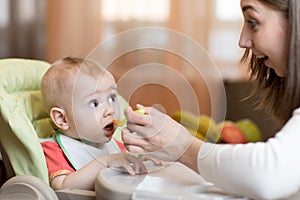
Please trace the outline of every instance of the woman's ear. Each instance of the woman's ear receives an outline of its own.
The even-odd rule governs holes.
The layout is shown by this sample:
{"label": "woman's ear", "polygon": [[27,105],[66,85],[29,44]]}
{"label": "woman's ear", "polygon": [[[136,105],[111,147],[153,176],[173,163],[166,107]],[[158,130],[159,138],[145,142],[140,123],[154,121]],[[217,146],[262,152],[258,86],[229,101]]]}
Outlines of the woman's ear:
{"label": "woman's ear", "polygon": [[65,110],[57,107],[52,107],[54,108],[51,108],[50,112],[50,116],[52,120],[59,129],[63,130],[67,130],[69,127],[68,119],[67,119],[66,115]]}

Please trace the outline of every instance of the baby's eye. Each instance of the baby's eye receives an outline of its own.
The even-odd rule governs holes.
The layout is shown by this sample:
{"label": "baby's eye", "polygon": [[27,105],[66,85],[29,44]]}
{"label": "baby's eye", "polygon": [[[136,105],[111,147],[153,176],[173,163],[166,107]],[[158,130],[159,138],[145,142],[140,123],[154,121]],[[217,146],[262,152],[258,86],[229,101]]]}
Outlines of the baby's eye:
{"label": "baby's eye", "polygon": [[117,98],[116,94],[111,94],[108,99],[108,102],[111,104],[115,102]]}
{"label": "baby's eye", "polygon": [[99,104],[100,103],[96,100],[92,100],[89,105],[91,108],[96,108]]}

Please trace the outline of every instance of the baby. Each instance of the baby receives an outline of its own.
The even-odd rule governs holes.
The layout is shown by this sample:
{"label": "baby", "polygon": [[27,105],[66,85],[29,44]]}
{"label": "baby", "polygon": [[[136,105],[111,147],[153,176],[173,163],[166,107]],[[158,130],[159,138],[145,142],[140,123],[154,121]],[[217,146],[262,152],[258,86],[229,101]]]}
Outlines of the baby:
{"label": "baby", "polygon": [[125,152],[121,152],[122,143],[112,138],[117,125],[113,122],[119,120],[120,112],[120,108],[117,97],[117,86],[113,77],[110,73],[96,63],[91,61],[73,57],[67,57],[55,62],[48,70],[43,77],[41,88],[43,99],[53,122],[58,128],[55,134],[50,138],[43,141],[42,146],[46,159],[51,187],[55,190],[65,188],[72,188],[93,190],[97,174],[102,170],[108,167],[120,167],[125,169],[129,174],[134,175],[137,173],[145,173],[146,169],[142,162],[137,158]]}

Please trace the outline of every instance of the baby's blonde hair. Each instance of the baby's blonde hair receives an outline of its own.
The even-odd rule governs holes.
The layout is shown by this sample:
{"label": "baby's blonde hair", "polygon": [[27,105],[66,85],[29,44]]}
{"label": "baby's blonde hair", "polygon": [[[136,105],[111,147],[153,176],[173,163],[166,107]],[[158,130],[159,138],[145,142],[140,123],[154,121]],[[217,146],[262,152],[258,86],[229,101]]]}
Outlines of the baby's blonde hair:
{"label": "baby's blonde hair", "polygon": [[75,57],[66,57],[53,63],[44,75],[42,79],[41,86],[41,91],[44,102],[46,107],[48,111],[54,106],[60,107],[66,99],[63,97],[68,97],[73,96],[69,93],[72,92],[73,87],[77,74],[79,71],[85,74],[94,77],[96,80],[106,70],[100,66],[100,65],[93,61],[81,58]]}

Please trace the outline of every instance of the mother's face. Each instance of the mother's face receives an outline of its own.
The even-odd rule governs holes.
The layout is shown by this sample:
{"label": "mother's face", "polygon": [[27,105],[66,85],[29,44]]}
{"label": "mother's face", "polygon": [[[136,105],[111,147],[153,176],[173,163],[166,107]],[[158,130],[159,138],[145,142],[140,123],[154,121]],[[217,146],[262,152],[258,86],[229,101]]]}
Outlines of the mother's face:
{"label": "mother's face", "polygon": [[241,32],[239,44],[241,48],[247,48],[251,49],[252,53],[259,58],[263,59],[266,66],[273,68],[277,75],[283,77],[286,75],[288,64],[288,49],[289,45],[288,28],[288,20],[286,16],[283,12],[276,10],[261,1],[257,0],[241,0],[241,8],[243,13],[244,19],[244,24]]}

